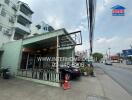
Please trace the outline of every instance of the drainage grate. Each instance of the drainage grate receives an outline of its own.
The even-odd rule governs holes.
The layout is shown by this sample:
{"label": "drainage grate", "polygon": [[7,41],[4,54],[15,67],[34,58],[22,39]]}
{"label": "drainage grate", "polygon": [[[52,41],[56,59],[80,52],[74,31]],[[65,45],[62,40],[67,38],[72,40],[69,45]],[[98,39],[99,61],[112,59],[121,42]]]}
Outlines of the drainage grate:
{"label": "drainage grate", "polygon": [[111,100],[105,97],[95,96],[87,96],[87,99],[85,100]]}

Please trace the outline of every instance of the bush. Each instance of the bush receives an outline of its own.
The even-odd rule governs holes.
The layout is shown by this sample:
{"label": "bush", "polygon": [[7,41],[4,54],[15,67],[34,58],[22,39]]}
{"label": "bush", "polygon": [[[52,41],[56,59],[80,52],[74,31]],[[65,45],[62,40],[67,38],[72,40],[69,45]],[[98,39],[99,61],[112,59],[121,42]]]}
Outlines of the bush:
{"label": "bush", "polygon": [[87,75],[91,75],[93,72],[93,68],[88,66],[84,67],[80,67],[80,71],[83,76],[85,72]]}

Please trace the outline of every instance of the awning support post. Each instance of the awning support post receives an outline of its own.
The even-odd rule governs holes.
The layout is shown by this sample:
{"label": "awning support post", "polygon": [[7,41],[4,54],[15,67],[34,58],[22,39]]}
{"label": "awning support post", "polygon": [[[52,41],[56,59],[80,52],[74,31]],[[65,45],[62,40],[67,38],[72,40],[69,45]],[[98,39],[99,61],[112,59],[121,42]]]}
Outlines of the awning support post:
{"label": "awning support post", "polygon": [[26,65],[26,71],[28,69],[29,57],[29,52],[28,55]]}
{"label": "awning support post", "polygon": [[59,67],[58,69],[59,65],[59,37],[57,35],[57,42],[56,55],[56,71],[58,74],[59,71]]}

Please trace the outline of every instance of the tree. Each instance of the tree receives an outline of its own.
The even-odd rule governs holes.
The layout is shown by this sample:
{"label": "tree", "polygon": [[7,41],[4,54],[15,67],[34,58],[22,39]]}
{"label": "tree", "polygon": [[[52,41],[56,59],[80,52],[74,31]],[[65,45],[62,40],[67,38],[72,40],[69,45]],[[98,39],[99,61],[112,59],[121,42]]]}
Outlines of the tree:
{"label": "tree", "polygon": [[103,54],[101,53],[95,52],[97,53],[93,53],[93,55],[92,55],[94,60],[97,62],[100,62],[103,57]]}

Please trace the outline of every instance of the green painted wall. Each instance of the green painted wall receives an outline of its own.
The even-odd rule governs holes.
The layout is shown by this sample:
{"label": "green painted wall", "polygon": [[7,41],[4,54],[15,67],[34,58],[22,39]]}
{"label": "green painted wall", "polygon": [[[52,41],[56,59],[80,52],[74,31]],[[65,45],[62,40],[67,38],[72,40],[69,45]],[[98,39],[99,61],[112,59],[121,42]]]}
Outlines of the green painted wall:
{"label": "green painted wall", "polygon": [[1,69],[1,64],[2,54],[0,51],[0,67]]}
{"label": "green painted wall", "polygon": [[11,73],[14,74],[17,72],[17,68],[19,67],[21,59],[20,61],[21,56],[20,58],[21,54],[20,56],[21,52],[22,48],[21,50],[22,42],[22,40],[17,40],[19,41],[16,41],[4,44],[3,48],[4,50],[4,52],[2,56],[1,62],[1,66],[6,68],[6,67],[10,66]]}

